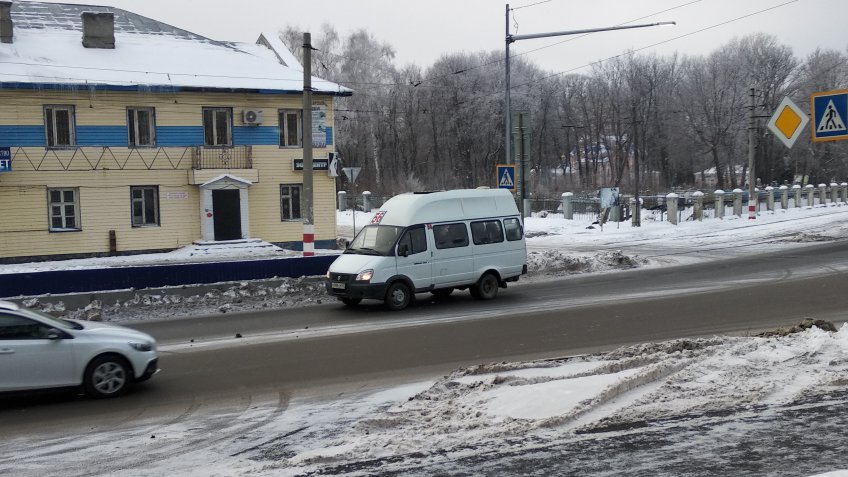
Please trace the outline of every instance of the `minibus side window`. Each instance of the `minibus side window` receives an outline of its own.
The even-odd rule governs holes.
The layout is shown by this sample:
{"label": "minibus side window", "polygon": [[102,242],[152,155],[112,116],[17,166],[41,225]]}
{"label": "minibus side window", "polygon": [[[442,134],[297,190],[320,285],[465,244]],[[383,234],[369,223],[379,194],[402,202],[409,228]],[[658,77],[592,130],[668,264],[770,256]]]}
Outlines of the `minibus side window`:
{"label": "minibus side window", "polygon": [[499,220],[489,220],[488,221],[472,222],[471,225],[472,238],[475,245],[498,243],[503,242],[504,238],[503,229]]}
{"label": "minibus side window", "polygon": [[437,249],[442,249],[468,246],[469,243],[467,229],[465,223],[455,223],[451,224],[433,225],[433,231]]}
{"label": "minibus side window", "polygon": [[398,246],[398,254],[402,255],[404,251],[410,255],[427,251],[427,242],[424,226],[420,226],[406,231],[399,241]]}
{"label": "minibus side window", "polygon": [[509,218],[504,220],[504,224],[506,232],[506,237],[508,241],[512,241],[521,240],[523,233],[522,227],[519,220],[516,218]]}

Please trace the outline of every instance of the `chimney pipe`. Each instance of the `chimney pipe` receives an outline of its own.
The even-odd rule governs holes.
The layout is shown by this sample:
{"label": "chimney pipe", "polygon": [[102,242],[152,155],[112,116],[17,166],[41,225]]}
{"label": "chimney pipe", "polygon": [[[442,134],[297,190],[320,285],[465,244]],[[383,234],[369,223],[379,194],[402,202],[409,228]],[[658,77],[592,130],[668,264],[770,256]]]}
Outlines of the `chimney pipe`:
{"label": "chimney pipe", "polygon": [[100,13],[94,12],[82,12],[81,16],[83,25],[83,46],[87,48],[115,49],[114,23],[114,14],[110,12],[104,12]]}
{"label": "chimney pipe", "polygon": [[11,19],[11,11],[12,1],[0,1],[0,42],[5,43],[13,43],[13,23]]}

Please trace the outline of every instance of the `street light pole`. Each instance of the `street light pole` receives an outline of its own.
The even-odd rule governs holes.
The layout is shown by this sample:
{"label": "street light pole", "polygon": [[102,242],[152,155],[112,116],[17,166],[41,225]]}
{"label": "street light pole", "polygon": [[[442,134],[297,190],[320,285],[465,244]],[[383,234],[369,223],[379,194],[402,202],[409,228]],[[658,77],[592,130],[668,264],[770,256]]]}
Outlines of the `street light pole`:
{"label": "street light pole", "polygon": [[[505,57],[505,142],[505,150],[506,164],[513,163],[510,140],[511,132],[511,102],[510,91],[511,87],[510,70],[510,56],[509,47],[511,43],[521,40],[573,35],[618,30],[642,28],[665,25],[676,25],[675,21],[659,22],[648,24],[629,25],[586,29],[522,35],[512,35],[509,31],[509,4],[507,4],[505,14],[506,18]],[[523,189],[519,189],[519,207],[523,221],[524,215],[524,198],[526,194]],[[518,177],[524,177],[524,161],[520,161],[518,165]]]}

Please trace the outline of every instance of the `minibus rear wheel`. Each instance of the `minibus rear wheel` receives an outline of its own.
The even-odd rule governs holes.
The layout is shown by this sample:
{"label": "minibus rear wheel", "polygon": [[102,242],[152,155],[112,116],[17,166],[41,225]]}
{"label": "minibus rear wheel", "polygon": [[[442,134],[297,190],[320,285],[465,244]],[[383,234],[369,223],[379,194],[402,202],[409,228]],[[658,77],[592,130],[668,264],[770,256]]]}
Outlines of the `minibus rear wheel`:
{"label": "minibus rear wheel", "polygon": [[488,300],[493,299],[497,296],[499,285],[498,279],[492,272],[487,272],[481,276],[477,283],[470,288],[470,291],[473,298],[481,300]]}

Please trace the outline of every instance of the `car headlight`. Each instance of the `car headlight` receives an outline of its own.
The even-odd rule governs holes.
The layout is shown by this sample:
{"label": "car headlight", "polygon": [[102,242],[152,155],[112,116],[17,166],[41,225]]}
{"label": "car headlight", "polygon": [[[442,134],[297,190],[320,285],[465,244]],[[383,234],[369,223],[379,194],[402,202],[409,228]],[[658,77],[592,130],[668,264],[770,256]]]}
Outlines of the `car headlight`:
{"label": "car headlight", "polygon": [[142,352],[148,352],[154,350],[154,344],[150,342],[128,342],[129,346],[130,346],[137,351]]}
{"label": "car headlight", "polygon": [[361,281],[370,282],[373,276],[374,271],[371,269],[367,269],[369,270],[364,270],[362,271],[358,274],[357,275],[355,279],[357,281]]}

